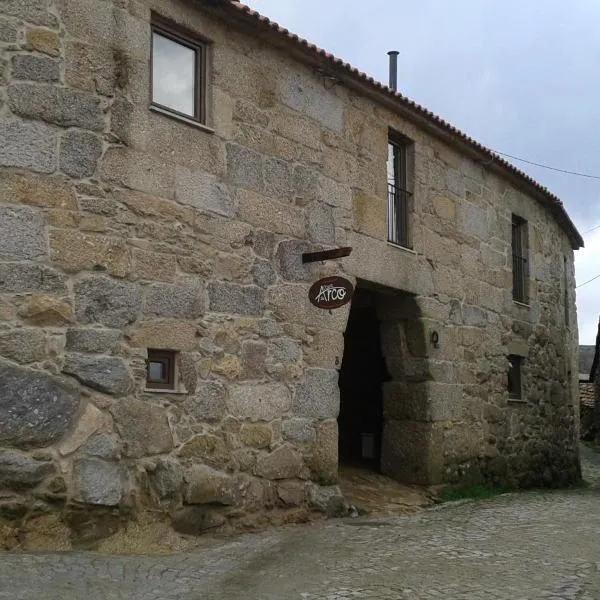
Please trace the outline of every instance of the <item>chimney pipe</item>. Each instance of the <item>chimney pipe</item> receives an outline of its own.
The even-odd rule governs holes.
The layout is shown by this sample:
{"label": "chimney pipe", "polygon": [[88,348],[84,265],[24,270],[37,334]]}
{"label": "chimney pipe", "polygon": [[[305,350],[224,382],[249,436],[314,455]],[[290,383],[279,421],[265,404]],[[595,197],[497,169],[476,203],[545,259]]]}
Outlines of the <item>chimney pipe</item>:
{"label": "chimney pipe", "polygon": [[393,90],[393,91],[397,91],[397,59],[399,52],[394,50],[388,52],[389,58],[389,88]]}

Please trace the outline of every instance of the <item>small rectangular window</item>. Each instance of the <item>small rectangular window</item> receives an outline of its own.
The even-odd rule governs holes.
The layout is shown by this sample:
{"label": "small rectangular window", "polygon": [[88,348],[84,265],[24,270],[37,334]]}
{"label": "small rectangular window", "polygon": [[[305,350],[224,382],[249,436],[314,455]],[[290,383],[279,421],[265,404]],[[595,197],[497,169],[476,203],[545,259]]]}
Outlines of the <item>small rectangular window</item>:
{"label": "small rectangular window", "polygon": [[512,219],[512,244],[513,266],[513,299],[518,302],[524,303],[528,303],[528,286],[529,268],[527,256],[528,252],[527,225],[527,221],[519,216],[513,214]]}
{"label": "small rectangular window", "polygon": [[205,122],[205,77],[206,45],[172,28],[168,25],[161,23],[152,25],[151,97],[152,105],[165,111],[203,123]]}
{"label": "small rectangular window", "polygon": [[154,389],[175,390],[175,360],[176,354],[172,351],[148,349],[146,384],[147,389]]}
{"label": "small rectangular window", "polygon": [[409,190],[411,178],[409,173],[410,159],[410,150],[412,143],[407,139],[400,136],[394,136],[389,139],[388,146],[387,176],[388,182],[388,241],[406,248],[411,248],[410,237],[409,218],[412,201],[412,195]]}
{"label": "small rectangular window", "polygon": [[522,371],[523,357],[515,355],[509,355],[508,358],[510,365],[508,373],[508,386],[509,398],[515,400],[522,400]]}

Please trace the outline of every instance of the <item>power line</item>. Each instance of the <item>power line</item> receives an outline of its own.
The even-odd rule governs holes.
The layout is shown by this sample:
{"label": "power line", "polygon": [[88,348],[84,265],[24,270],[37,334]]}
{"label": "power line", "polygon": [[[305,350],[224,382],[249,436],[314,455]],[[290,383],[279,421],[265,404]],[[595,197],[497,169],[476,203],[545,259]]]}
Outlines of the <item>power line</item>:
{"label": "power line", "polygon": [[598,274],[598,275],[587,281],[575,287],[577,289],[586,285],[598,279],[600,279],[600,274]]}
{"label": "power line", "polygon": [[498,150],[491,150],[496,154],[507,157],[522,162],[539,167],[554,171],[581,177],[593,179],[600,180],[600,175],[595,175],[577,172],[554,167],[525,159],[509,154],[497,151]]}
{"label": "power line", "polygon": [[588,233],[589,233],[598,229],[600,229],[600,225],[598,225],[588,230],[583,232],[583,236],[584,235]]}

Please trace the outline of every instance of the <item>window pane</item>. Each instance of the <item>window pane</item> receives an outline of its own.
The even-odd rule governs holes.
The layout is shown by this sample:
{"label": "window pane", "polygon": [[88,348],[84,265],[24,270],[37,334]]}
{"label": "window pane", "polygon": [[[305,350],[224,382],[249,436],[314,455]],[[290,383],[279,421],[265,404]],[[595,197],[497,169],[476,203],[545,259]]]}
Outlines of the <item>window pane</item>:
{"label": "window pane", "polygon": [[196,117],[195,101],[196,51],[159,34],[153,33],[153,58],[152,62],[153,76],[153,86],[152,97],[154,102],[192,117]]}
{"label": "window pane", "polygon": [[156,382],[166,381],[167,375],[166,364],[163,362],[149,362],[148,371],[148,380]]}

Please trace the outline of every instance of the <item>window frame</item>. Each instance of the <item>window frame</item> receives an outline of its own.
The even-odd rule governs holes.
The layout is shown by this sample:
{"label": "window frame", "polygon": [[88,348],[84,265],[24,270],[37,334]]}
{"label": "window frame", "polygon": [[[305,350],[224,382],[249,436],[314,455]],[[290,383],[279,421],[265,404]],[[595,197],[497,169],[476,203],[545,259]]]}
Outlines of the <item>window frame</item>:
{"label": "window frame", "polygon": [[[149,89],[150,107],[168,115],[197,124],[206,126],[207,114],[207,66],[209,42],[201,36],[192,33],[154,14],[151,21],[150,60],[150,84]],[[187,114],[155,101],[154,96],[154,34],[159,35],[188,48],[195,52],[194,86],[194,116]]]}
{"label": "window frame", "polygon": [[[510,401],[522,402],[524,401],[523,392],[523,371],[524,357],[514,354],[512,354],[507,357],[510,364],[509,370],[507,374],[507,388]],[[516,372],[516,384],[518,384],[518,392],[511,389],[511,371]]]}
{"label": "window frame", "polygon": [[[148,349],[146,363],[146,381],[145,385],[147,390],[154,391],[175,391],[177,382],[176,379],[176,352],[174,351],[155,349]],[[166,365],[167,376],[165,381],[154,381],[150,379],[150,363],[162,363]]]}
{"label": "window frame", "polygon": [[[388,157],[386,163],[386,170],[388,201],[387,217],[388,223],[388,242],[401,248],[412,250],[411,230],[410,217],[412,210],[413,195],[412,190],[412,172],[413,166],[412,149],[415,143],[405,136],[390,129],[388,136]],[[388,167],[390,158],[390,152],[392,152],[392,170],[393,182],[389,176]],[[398,194],[401,198],[401,211],[398,211]],[[402,227],[402,218],[404,218],[404,227]]]}
{"label": "window frame", "polygon": [[529,295],[529,274],[530,270],[529,255],[528,221],[513,212],[511,220],[511,242],[512,264],[512,291],[513,301],[522,304],[528,305],[530,300]]}

